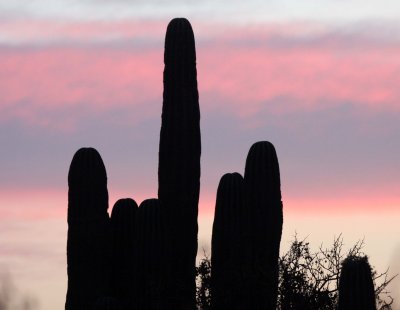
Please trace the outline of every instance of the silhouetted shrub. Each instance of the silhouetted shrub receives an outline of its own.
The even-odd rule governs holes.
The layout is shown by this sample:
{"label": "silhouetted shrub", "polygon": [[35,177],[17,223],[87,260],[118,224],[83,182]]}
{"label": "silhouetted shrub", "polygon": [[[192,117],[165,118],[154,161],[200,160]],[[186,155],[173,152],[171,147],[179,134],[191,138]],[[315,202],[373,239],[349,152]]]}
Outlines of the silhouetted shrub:
{"label": "silhouetted shrub", "polygon": [[[341,268],[341,264],[346,256],[362,257],[366,255],[362,252],[363,241],[357,242],[347,253],[343,253],[343,238],[340,236],[335,238],[331,247],[327,248],[319,247],[318,251],[312,253],[309,243],[305,240],[298,240],[296,236],[291,244],[290,249],[279,258],[279,280],[277,310],[285,310],[289,309],[294,310],[300,309],[315,310],[338,310],[338,297],[339,279]],[[211,260],[206,256],[201,260],[197,270],[197,281],[198,285],[197,294],[197,301],[198,309],[211,309],[210,296],[212,296],[212,292],[210,284],[211,272]],[[372,268],[372,274],[373,280],[376,284],[375,289],[375,296],[377,305],[379,310],[392,310],[393,300],[390,295],[386,290],[387,286],[395,277],[388,277],[388,270],[382,273],[378,273]]]}
{"label": "silhouetted shrub", "polygon": [[204,252],[204,258],[200,260],[199,264],[196,268],[196,280],[197,284],[196,291],[196,299],[197,309],[201,309],[205,310],[207,309],[211,309],[212,300],[211,289],[211,261],[208,256]]}

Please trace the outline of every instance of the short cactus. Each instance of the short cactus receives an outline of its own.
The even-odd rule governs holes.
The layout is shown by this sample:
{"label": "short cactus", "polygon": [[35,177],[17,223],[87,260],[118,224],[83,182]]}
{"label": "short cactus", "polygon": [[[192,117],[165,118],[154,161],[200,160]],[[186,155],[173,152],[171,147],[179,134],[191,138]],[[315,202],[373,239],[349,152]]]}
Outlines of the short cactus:
{"label": "short cactus", "polygon": [[70,166],[68,177],[69,190],[68,195],[68,224],[67,259],[68,287],[65,308],[73,310],[80,309],[91,309],[95,301],[101,297],[108,295],[110,250],[109,245],[109,217],[107,212],[108,206],[107,176],[104,164],[99,153],[94,148],[82,148],[75,153]]}
{"label": "short cactus", "polygon": [[200,155],[201,151],[200,130],[200,116],[197,83],[196,59],[194,35],[189,21],[183,18],[176,18],[169,23],[165,39],[164,67],[164,86],[161,130],[160,137],[158,177],[159,184],[158,195],[166,212],[170,238],[169,245],[170,254],[168,256],[170,273],[171,277],[169,283],[169,307],[174,309],[185,308],[195,309],[195,263],[197,252],[197,238],[198,226],[197,222],[200,181]]}
{"label": "short cactus", "polygon": [[113,207],[111,217],[112,254],[111,265],[111,295],[122,302],[126,307],[130,307],[132,294],[134,289],[134,285],[133,281],[134,277],[133,261],[134,257],[134,236],[136,219],[136,215],[138,211],[137,203],[132,199],[127,198],[118,200]]}
{"label": "short cactus", "polygon": [[278,282],[278,264],[279,252],[283,221],[279,166],[275,148],[270,142],[262,141],[252,145],[247,156],[244,178],[245,204],[246,213],[244,216],[245,226],[244,230],[245,234],[244,251],[247,256],[244,263],[245,267],[249,272],[250,285],[248,291],[251,294],[246,302],[248,306],[252,304],[257,308],[268,309],[276,309]]}
{"label": "short cactus", "polygon": [[241,238],[243,209],[243,177],[238,173],[229,173],[224,175],[221,179],[218,187],[213,227],[212,238],[212,254],[211,258],[212,274],[212,305],[213,309],[232,309],[239,302],[235,299],[240,298],[241,288],[241,281],[239,269],[241,262],[241,252],[239,239]]}
{"label": "short cactus", "polygon": [[164,211],[160,203],[157,199],[149,199],[142,202],[137,213],[135,229],[135,252],[134,256],[135,280],[135,297],[136,309],[166,309],[166,292],[167,270],[167,240]]}
{"label": "short cactus", "polygon": [[359,256],[348,256],[344,261],[343,260],[339,283],[339,291],[338,310],[377,310],[374,287],[371,267],[366,256],[361,257]]}

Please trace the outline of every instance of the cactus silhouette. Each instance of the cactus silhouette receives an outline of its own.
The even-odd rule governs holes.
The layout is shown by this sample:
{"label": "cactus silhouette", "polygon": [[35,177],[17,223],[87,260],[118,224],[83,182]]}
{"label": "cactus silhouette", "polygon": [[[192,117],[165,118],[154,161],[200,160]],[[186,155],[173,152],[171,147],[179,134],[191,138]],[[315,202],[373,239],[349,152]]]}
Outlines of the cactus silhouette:
{"label": "cactus silhouette", "polygon": [[97,300],[93,308],[95,310],[124,310],[127,308],[122,307],[119,302],[115,299],[110,297],[102,297]]}
{"label": "cactus silhouette", "polygon": [[75,153],[70,166],[68,177],[68,226],[67,249],[67,260],[68,286],[65,309],[91,309],[96,301],[103,296],[108,296],[110,250],[109,245],[109,217],[107,212],[108,206],[107,176],[104,164],[99,153],[94,148],[81,148]]}
{"label": "cactus silhouette", "polygon": [[212,254],[211,258],[212,274],[212,305],[213,309],[233,309],[239,302],[235,299],[240,297],[241,285],[241,280],[239,271],[241,260],[240,258],[241,252],[239,239],[241,238],[243,209],[244,204],[243,197],[243,177],[238,173],[230,173],[223,175],[218,185],[212,236]]}
{"label": "cactus silhouette", "polygon": [[133,266],[134,252],[134,237],[136,218],[138,207],[136,203],[133,199],[126,198],[118,200],[113,207],[111,215],[112,248],[111,271],[111,295],[122,303],[127,308],[132,307],[132,302],[131,297],[134,291],[134,270]]}
{"label": "cactus silhouette", "polygon": [[166,257],[167,253],[166,230],[164,211],[160,203],[157,199],[147,199],[141,203],[136,217],[135,242],[135,253],[134,257],[135,271],[135,295],[136,309],[165,309],[165,304],[167,277],[167,264]]}
{"label": "cactus silhouette", "polygon": [[200,127],[200,116],[197,83],[196,59],[194,35],[190,23],[185,18],[176,18],[169,23],[166,34],[164,57],[164,86],[161,129],[160,134],[158,180],[159,184],[158,196],[166,210],[168,229],[170,240],[168,245],[170,252],[168,256],[170,273],[168,300],[169,307],[176,309],[186,308],[195,309],[195,262],[197,251],[197,238],[198,226],[197,222],[200,181],[200,156],[201,150]]}
{"label": "cactus silhouette", "polygon": [[275,309],[277,300],[278,278],[278,262],[283,220],[281,195],[280,186],[280,177],[278,160],[274,146],[269,141],[261,141],[252,145],[247,156],[244,177],[245,207],[246,209],[244,229],[245,234],[244,251],[246,255],[244,262],[248,279],[244,281],[249,283],[248,289],[249,295],[244,300],[247,307],[250,306],[255,309]]}
{"label": "cactus silhouette", "polygon": [[376,304],[374,286],[371,269],[371,267],[366,256],[361,257],[359,256],[348,256],[344,261],[343,260],[339,283],[339,291],[338,310],[376,310]]}

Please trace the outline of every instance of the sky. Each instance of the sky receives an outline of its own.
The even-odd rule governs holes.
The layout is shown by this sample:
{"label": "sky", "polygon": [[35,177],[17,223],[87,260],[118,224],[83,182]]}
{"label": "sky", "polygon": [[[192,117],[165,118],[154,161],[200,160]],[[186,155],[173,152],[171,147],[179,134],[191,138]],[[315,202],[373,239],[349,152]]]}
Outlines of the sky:
{"label": "sky", "polygon": [[60,309],[64,306],[66,289],[67,173],[73,154],[82,146],[93,146],[100,152],[107,168],[111,208],[117,199],[130,196],[139,202],[157,195],[158,144],[161,120],[163,53],[166,26],[173,17],[187,17],[192,24],[196,38],[198,81],[200,98],[202,143],[199,247],[209,251],[216,190],[221,176],[228,172],[243,172],[247,152],[254,141],[267,140],[275,144],[280,164],[284,213],[284,224],[281,251],[286,250],[295,233],[308,238],[317,248],[320,243],[330,244],[341,232],[347,246],[365,237],[365,251],[379,271],[391,266],[400,273],[399,265],[395,263],[400,255],[400,178],[400,121],[400,5],[397,1],[347,0],[212,1],[40,0],[0,1],[0,274],[11,274],[20,295],[35,299],[41,309]]}

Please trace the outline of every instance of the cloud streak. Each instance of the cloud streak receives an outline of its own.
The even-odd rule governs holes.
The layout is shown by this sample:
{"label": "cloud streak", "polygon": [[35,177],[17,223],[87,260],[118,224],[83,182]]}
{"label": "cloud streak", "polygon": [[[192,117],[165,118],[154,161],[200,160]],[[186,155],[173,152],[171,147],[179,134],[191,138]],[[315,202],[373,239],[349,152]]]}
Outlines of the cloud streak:
{"label": "cloud streak", "polygon": [[[374,110],[399,110],[400,85],[400,45],[394,40],[345,34],[341,33],[335,34],[321,26],[305,24],[296,31],[292,32],[294,25],[274,27],[247,27],[230,29],[222,27],[207,39],[205,34],[208,26],[201,29],[198,40],[198,75],[202,106],[207,111],[229,111],[241,119],[251,119],[267,108],[271,114],[283,114],[301,110],[324,109],[344,103],[351,104]],[[73,116],[66,116],[74,109],[96,113],[106,113],[113,109],[138,109],[144,117],[154,111],[154,102],[161,101],[162,91],[163,49],[161,32],[159,24],[144,24],[143,28],[135,24],[68,24],[56,29],[45,23],[32,26],[32,38],[18,38],[26,43],[18,47],[10,43],[0,48],[0,92],[2,96],[0,103],[0,120],[18,119],[34,125],[63,129],[74,128]],[[35,46],[30,40],[51,42],[58,32],[61,38],[56,45]],[[43,116],[51,114],[55,115],[53,120]],[[53,30],[42,32],[34,27]],[[22,24],[20,32],[29,26]],[[65,116],[62,121],[57,114]],[[106,44],[106,40],[115,40]]]}
{"label": "cloud streak", "polygon": [[278,21],[293,19],[329,20],[352,21],[362,18],[398,19],[400,10],[397,0],[386,0],[384,6],[373,0],[354,0],[344,1],[330,0],[322,2],[315,0],[304,0],[300,3],[292,0],[269,1],[251,0],[244,2],[236,0],[228,1],[221,0],[217,1],[207,0],[199,2],[189,1],[175,0],[170,1],[160,0],[151,2],[140,0],[131,1],[121,0],[117,1],[91,0],[38,0],[34,1],[16,0],[11,2],[3,1],[0,5],[0,11],[4,17],[32,19],[60,19],[77,21],[82,20],[114,20],[143,18],[170,18],[176,15],[194,18],[242,22],[273,20]]}

